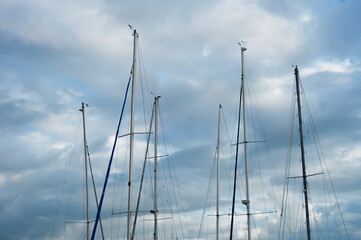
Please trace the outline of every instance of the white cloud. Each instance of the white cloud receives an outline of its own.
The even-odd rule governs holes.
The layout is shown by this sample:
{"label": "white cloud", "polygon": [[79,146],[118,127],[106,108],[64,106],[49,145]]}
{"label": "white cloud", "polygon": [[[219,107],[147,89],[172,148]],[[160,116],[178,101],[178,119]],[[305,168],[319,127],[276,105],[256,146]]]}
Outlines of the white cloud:
{"label": "white cloud", "polygon": [[4,186],[4,185],[6,182],[6,177],[4,175],[0,174],[0,187]]}
{"label": "white cloud", "polygon": [[310,22],[312,19],[310,15],[308,14],[303,14],[300,18],[301,21],[304,22]]}
{"label": "white cloud", "polygon": [[[0,25],[1,31],[6,32],[8,38],[13,38],[21,41],[27,44],[34,44],[53,48],[59,51],[79,51],[105,57],[113,58],[116,56],[120,57],[126,50],[131,41],[129,30],[126,25],[119,27],[116,26],[111,16],[101,10],[101,5],[95,1],[89,1],[85,6],[82,2],[63,1],[60,3],[55,3],[51,1],[45,1],[37,0],[30,3],[8,1],[2,8],[3,15]],[[6,21],[10,14],[15,14],[10,17],[13,21]],[[20,15],[16,12],[20,10]]]}
{"label": "white cloud", "polygon": [[303,69],[302,72],[303,75],[306,76],[322,72],[343,73],[348,73],[357,72],[361,71],[361,67],[355,66],[352,62],[350,58],[347,58],[343,60],[334,59],[330,61],[324,60],[319,60],[315,62],[315,66]]}

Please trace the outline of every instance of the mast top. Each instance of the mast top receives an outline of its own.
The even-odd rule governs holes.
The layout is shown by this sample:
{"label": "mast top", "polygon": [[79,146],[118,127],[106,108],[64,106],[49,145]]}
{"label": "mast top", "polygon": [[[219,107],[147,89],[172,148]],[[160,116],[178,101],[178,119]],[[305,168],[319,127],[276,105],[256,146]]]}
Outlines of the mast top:
{"label": "mast top", "polygon": [[133,29],[133,36],[134,36],[138,37],[138,33],[137,33],[135,28],[133,28],[129,23],[128,26],[132,31]]}
{"label": "mast top", "polygon": [[[294,72],[297,77],[299,73],[298,67],[296,64],[295,67]],[[296,81],[297,81],[297,80],[296,79]]]}
{"label": "mast top", "polygon": [[139,35],[138,34],[136,30],[137,29],[134,29],[133,33],[133,37],[134,36],[138,38]]}
{"label": "mast top", "polygon": [[243,45],[247,42],[242,41],[237,43],[239,44],[237,45],[241,46],[241,51],[243,52],[247,50],[247,48],[241,45],[243,44]]}
{"label": "mast top", "polygon": [[[81,112],[83,112],[83,110],[85,107],[84,106],[84,102],[82,102],[82,108],[78,110]],[[88,107],[89,107],[89,105],[85,103],[85,106]]]}

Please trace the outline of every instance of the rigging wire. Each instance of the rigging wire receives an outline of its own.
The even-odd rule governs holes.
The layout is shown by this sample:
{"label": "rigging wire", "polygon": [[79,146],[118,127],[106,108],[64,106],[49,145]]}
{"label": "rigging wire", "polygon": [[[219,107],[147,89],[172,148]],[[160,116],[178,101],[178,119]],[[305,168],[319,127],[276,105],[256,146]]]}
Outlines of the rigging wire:
{"label": "rigging wire", "polygon": [[[306,186],[310,194],[308,199],[309,199],[311,206],[310,216],[313,220],[314,224],[314,229],[313,233],[314,237],[320,239],[330,239],[330,228],[329,217],[333,216],[335,227],[331,229],[337,234],[339,239],[342,239],[341,233],[341,229],[337,227],[338,223],[334,209],[334,205],[337,205],[339,216],[341,216],[342,224],[348,240],[349,238],[345,222],[344,221],[339,203],[335,191],[330,174],[328,170],[314,122],[304,91],[304,90],[301,80],[300,82],[303,104],[306,110],[306,115],[309,119],[308,124],[305,125],[307,130],[306,132],[310,137],[305,136],[306,141],[311,147],[314,146],[308,153],[308,159],[318,159],[321,170],[321,174],[323,175],[322,181],[317,181],[313,184],[314,188],[319,193],[324,192],[322,202],[314,201],[309,186]],[[290,174],[290,158],[292,146],[289,139],[289,146],[287,152],[285,175],[285,179],[284,190],[282,200],[281,218],[279,230],[279,239],[284,236],[285,226],[287,226],[286,218],[287,218],[286,210],[288,205],[288,193],[289,189],[288,186],[290,181],[288,177]],[[303,230],[304,226],[303,221],[304,215],[302,210],[304,207],[304,199],[295,196],[303,196],[302,187],[294,197],[303,203],[297,206],[303,206],[297,210],[294,208],[296,215],[294,228],[289,234],[296,233],[301,237],[305,234]],[[317,168],[314,161],[308,161],[308,167],[312,166]],[[336,204],[335,204],[331,198],[330,190],[331,188]],[[321,190],[319,184],[323,182],[323,187]],[[292,108],[294,108],[294,99],[292,102]],[[291,116],[294,116],[294,110],[292,110]],[[292,136],[291,131],[294,127],[290,128],[290,135]],[[327,176],[329,181],[327,183],[325,173]],[[328,208],[331,208],[331,213],[328,212]],[[321,216],[323,221],[318,221]],[[314,145],[310,144],[313,139]],[[330,206],[326,205],[329,200]],[[292,125],[294,121],[292,118],[291,123]],[[322,230],[326,226],[326,231]],[[292,200],[289,204],[293,204]],[[296,181],[294,176],[294,183]],[[318,216],[319,213],[323,215]]]}
{"label": "rigging wire", "polygon": [[230,236],[230,240],[232,240],[233,230],[234,213],[235,207],[235,199],[236,189],[237,171],[238,154],[239,140],[240,123],[241,109],[241,102],[243,90],[244,86],[242,85],[240,89],[239,107],[238,122],[237,136],[236,149],[235,163],[234,178],[234,185],[232,203],[232,212],[231,223]]}
{"label": "rigging wire", "polygon": [[[258,144],[255,145],[257,164],[258,162],[259,176],[261,181],[261,185],[262,193],[266,193],[266,191],[264,188],[264,184],[261,167],[259,154],[258,149]],[[253,107],[249,108],[251,113],[250,115],[251,119],[251,121],[250,121],[252,126],[255,126],[255,122],[254,116],[258,117],[258,121],[260,119],[260,115],[257,115],[258,111],[257,112],[256,110],[254,114],[254,109]],[[257,103],[256,99],[252,98],[252,96],[255,96],[255,94],[247,94],[250,96],[249,98],[251,107],[253,105],[258,106]],[[268,215],[266,215],[266,223],[268,234],[269,239],[270,237],[270,228],[268,222]],[[265,197],[263,197],[264,208],[264,212],[266,212],[267,211],[267,207],[265,199]],[[254,131],[256,127],[253,127],[253,139],[257,140],[256,131]],[[254,93],[254,89],[252,84],[247,85],[252,87],[253,93]],[[259,238],[258,231],[256,231],[257,235],[258,239]],[[253,220],[255,228],[256,230],[256,224]],[[247,88],[250,93],[250,90],[248,86]],[[254,182],[255,181],[252,181],[252,186]],[[252,170],[251,172],[251,177],[252,175]],[[254,206],[255,204],[251,205]],[[254,221],[254,216],[253,219]],[[256,109],[257,110],[257,106]]]}
{"label": "rigging wire", "polygon": [[[322,150],[321,145],[318,138],[316,129],[314,123],[313,119],[307,100],[306,96],[305,96],[303,87],[301,82],[301,87],[303,94],[304,106],[306,107],[308,115],[310,120],[309,122],[311,126],[311,130],[314,141],[316,146],[315,146],[322,172],[324,172],[324,169],[322,161],[322,159],[327,167],[327,165],[325,159],[320,157],[320,153]],[[330,204],[331,202],[331,208],[334,213],[334,211],[332,201],[329,193]],[[335,226],[339,225],[337,223],[337,221],[335,216],[333,213],[333,217],[335,222]],[[340,232],[338,228],[336,228],[338,235],[341,240]],[[341,210],[339,208],[339,212],[341,216],[342,221],[343,219],[343,218]],[[336,198],[336,202],[338,205],[337,197],[334,191],[335,200]],[[332,183],[332,180],[329,174],[329,172],[327,172],[330,179],[330,183]],[[346,233],[348,236],[347,231],[345,225],[344,224],[345,231],[346,229]],[[325,186],[327,190],[328,183],[327,185],[327,182]],[[326,225],[328,225],[327,222]]]}
{"label": "rigging wire", "polygon": [[[140,84],[141,86],[141,92],[143,108],[142,107],[143,111],[144,125],[144,129],[147,129],[147,124],[146,126],[147,121],[146,116],[146,112],[145,112],[148,107],[148,105],[146,109],[146,105],[147,101],[145,101],[145,97],[143,83],[143,67],[142,61],[139,61],[138,64]],[[138,47],[137,52],[138,50],[138,55],[140,58],[141,54],[140,42],[138,39]],[[148,94],[147,97],[148,95],[150,99],[150,97]],[[145,80],[147,80],[146,78]]]}
{"label": "rigging wire", "polygon": [[[275,167],[272,160],[271,161],[270,151],[270,147],[268,143],[268,141],[264,141],[265,146],[267,155],[267,159],[269,174],[271,181],[271,186],[273,201],[273,208],[277,210],[276,203],[278,201],[276,198],[275,189],[274,191],[275,186],[278,193],[277,196],[281,196],[281,190],[276,183],[276,181],[273,176],[272,173],[276,172]],[[264,126],[263,120],[261,116],[260,109],[258,102],[256,98],[257,94],[255,92],[252,82],[252,77],[250,77],[250,84],[252,92],[252,94],[249,94],[255,106],[254,111],[255,109],[255,114],[251,116],[255,115],[259,124],[259,126],[261,133],[261,137],[266,140],[266,132]],[[248,66],[247,61],[246,64],[246,71]],[[257,146],[256,144],[256,147],[258,150]]]}
{"label": "rigging wire", "polygon": [[130,83],[131,81],[131,77],[129,77],[129,81],[128,82],[126,91],[123,104],[119,121],[113,147],[111,155],[108,166],[108,168],[105,179],[102,193],[99,206],[97,213],[96,218],[94,225],[92,234],[91,239],[94,240],[95,235],[99,218],[102,207],[104,196],[108,180],[110,172],[112,162],[115,148],[116,146],[117,141],[119,132],[119,128],[122,120],[123,114],[128,92]]}
{"label": "rigging wire", "polygon": [[[250,102],[253,107],[250,108],[250,114],[251,124],[254,126],[253,131],[249,131],[247,135],[253,134],[253,137],[257,140],[256,135],[257,137],[256,124],[257,121],[260,124],[262,136],[264,139],[265,133],[262,123],[263,123],[259,110],[259,107],[255,97],[256,95],[251,81],[247,81],[246,86],[242,86],[246,91],[251,93],[247,95]],[[255,152],[256,154],[255,156],[257,160],[258,166],[259,171],[256,172],[260,174],[260,179],[262,187],[263,203],[265,208],[265,212],[267,212],[266,196],[268,195],[268,191],[265,191],[265,185],[264,178],[261,167],[259,149],[256,144]],[[275,196],[274,187],[275,184],[271,185],[271,191],[274,202],[273,202],[273,208],[276,209],[276,203],[277,201]],[[271,182],[274,182],[274,178],[272,176],[270,169],[275,169],[271,163],[269,155],[268,156],[268,165],[271,166],[268,170],[270,171]],[[270,239],[270,228],[268,218],[266,215],[266,221],[268,232],[268,236]],[[253,168],[251,163],[250,168],[250,176],[252,177]],[[239,177],[242,183],[243,188],[244,190],[243,178]],[[259,234],[256,230],[256,237],[259,238]],[[253,204],[252,212],[254,210],[254,206],[258,206]],[[251,181],[252,187],[255,181]],[[256,188],[251,188],[251,192],[252,191]],[[255,193],[250,192],[251,196]],[[252,224],[256,227],[257,227],[255,223]],[[254,153],[250,152],[251,156]],[[266,145],[268,151],[268,146],[266,143]],[[252,217],[254,221],[254,217],[252,216]],[[247,68],[247,61],[246,66]]]}
{"label": "rigging wire", "polygon": [[[73,179],[71,187],[70,196],[68,200],[68,205],[67,203],[66,211],[64,219],[64,221],[67,219],[70,206],[70,204],[73,194],[75,188],[75,184],[78,171],[79,167],[79,163],[83,161],[78,160],[76,165],[76,169]],[[82,155],[81,153],[78,158],[79,160],[82,156]],[[84,212],[84,209],[83,210]]]}
{"label": "rigging wire", "polygon": [[145,156],[144,160],[143,165],[142,175],[139,189],[138,198],[136,207],[136,211],[134,219],[133,228],[131,238],[133,240],[134,238],[135,230],[137,219],[139,207],[140,200],[143,183],[145,169],[148,155],[149,146],[150,138],[152,127],[153,117],[155,105],[155,102],[154,104],[152,114],[150,122],[149,131],[147,135],[147,144],[146,149]]}
{"label": "rigging wire", "polygon": [[[225,126],[228,139],[229,147],[229,155],[231,159],[235,159],[235,155],[236,155],[233,147],[232,146],[232,142],[231,137],[229,133],[227,122],[225,117],[223,108],[222,106],[221,111],[223,119],[224,120],[220,122],[223,122]],[[228,182],[229,189],[228,192],[229,194],[228,199],[230,200],[229,204],[231,207],[232,203],[232,195],[233,183],[230,178],[227,178]],[[234,165],[231,164],[227,165],[229,166],[227,174],[225,175],[230,176],[233,174],[234,170]],[[244,185],[243,178],[240,177],[241,184],[243,188],[243,190],[245,189]],[[221,151],[223,151],[223,148],[220,148]],[[228,216],[231,217],[231,215]],[[240,193],[240,188],[239,191]],[[240,174],[241,176],[241,173]]]}
{"label": "rigging wire", "polygon": [[[290,172],[291,160],[292,151],[291,150],[293,143],[293,130],[294,126],[295,106],[295,83],[293,83],[293,91],[291,103],[290,119],[288,140],[288,144],[286,158],[286,164],[284,178],[284,185],[283,189],[282,200],[280,216],[280,221],[278,235],[278,240],[283,239],[284,237],[284,227],[286,226],[291,230],[286,221],[285,220],[286,212],[287,208],[286,208],[288,201],[288,193],[287,195],[289,183],[288,177]],[[282,232],[282,238],[281,235],[281,230]],[[283,223],[284,225],[281,224]]]}
{"label": "rigging wire", "polygon": [[[316,145],[319,146],[319,159],[321,166],[322,171],[324,171],[323,165],[325,165],[325,169],[330,182],[331,188],[333,192],[339,212],[342,222],[347,238],[348,239],[350,239],[349,236],[344,219],[339,203],[330,173],[322,150],[321,145],[317,132],[315,124],[309,107],[308,102],[304,94],[304,96],[306,108],[307,109],[309,113],[312,130]],[[303,94],[304,92],[304,87],[303,89],[302,81],[300,81],[301,83],[301,87]],[[322,164],[322,159],[323,161],[324,164]]]}
{"label": "rigging wire", "polygon": [[[233,173],[234,167],[231,166],[233,165],[228,163],[233,162],[233,159],[235,159],[235,153],[232,146],[232,142],[231,137],[229,133],[227,122],[224,113],[223,106],[221,109],[221,113],[223,120],[222,122],[221,120],[221,128],[224,124],[224,128],[225,128],[228,141],[221,141],[219,142],[223,144],[222,145],[227,146],[228,152],[226,155],[224,151],[223,152],[223,148],[220,144],[220,156],[225,156],[221,158],[227,160],[228,159],[232,160],[232,161],[220,161],[220,165],[224,163],[224,165],[228,166],[228,168],[224,168],[220,166],[220,171],[223,169],[227,170],[225,174],[225,176],[231,176]],[[228,194],[228,198],[226,198],[230,201],[228,202],[227,206],[231,206],[232,204],[232,182],[233,184],[232,179],[227,177],[228,187],[229,187],[227,192]],[[222,232],[222,228],[223,229],[226,229],[222,223],[224,223],[227,221],[220,221],[219,223],[220,225],[219,230],[220,236],[224,235],[224,230]],[[241,178],[242,187],[243,185],[243,179]],[[231,217],[229,213],[226,214],[229,217]],[[225,214],[219,214],[221,215],[219,216],[224,216]],[[221,175],[223,173],[220,173],[220,177]],[[230,223],[230,218],[229,221]]]}
{"label": "rigging wire", "polygon": [[[117,169],[126,169],[127,163],[126,161],[121,161],[122,165],[120,167],[118,164],[119,160],[119,149],[123,145],[119,144],[118,145],[116,149],[115,160],[115,164],[113,172],[114,176],[113,192],[112,213],[112,222],[115,215],[114,216],[115,209],[115,205],[117,201],[117,199],[120,199],[119,203],[120,209],[124,204],[124,199],[126,199],[122,197],[118,198],[118,196],[124,196],[125,194],[126,188],[124,187],[125,179],[126,175],[121,172],[117,174]],[[120,159],[129,159],[129,151],[124,151],[124,156]],[[116,235],[119,239],[120,235],[120,227],[116,227],[117,232]],[[117,226],[121,226],[121,218],[117,218],[118,222]],[[129,149],[129,143],[127,140],[126,143],[125,149]],[[123,226],[124,228],[122,232],[125,233],[126,231],[126,226],[124,223]],[[128,124],[128,132],[130,132],[130,127]],[[113,222],[112,223],[112,227],[113,229]],[[121,187],[116,187],[118,186],[123,186]],[[112,230],[110,231],[113,232]]]}
{"label": "rigging wire", "polygon": [[[89,167],[91,175],[92,182],[93,186],[93,190],[94,192],[96,204],[97,210],[99,206],[97,195],[95,183],[94,179],[93,172],[92,168],[90,155],[88,145],[86,145],[86,149],[88,156]],[[102,238],[104,240],[105,238],[104,239],[104,234],[102,222],[101,217],[99,217],[101,230]]]}
{"label": "rigging wire", "polygon": [[[138,46],[138,53],[140,56],[139,68],[140,74],[140,80],[142,95],[143,113],[145,121],[144,121],[146,126],[147,119],[146,121],[146,114],[145,110],[148,102],[145,100],[146,98],[144,93],[149,91],[148,81],[146,81],[144,85],[143,77],[147,78],[142,64],[140,63],[143,63],[143,59],[141,56],[140,43]],[[176,174],[172,173],[172,172],[170,164],[171,162],[172,164],[172,158],[167,158],[171,160],[171,161],[164,161],[167,163],[168,167],[169,176],[171,177],[170,182],[173,197],[176,204],[176,209],[178,213],[179,222],[180,224],[180,228],[181,233],[183,237],[183,239],[185,235],[183,229],[182,223],[180,219],[178,199],[177,194],[174,187],[173,179],[175,179],[175,182],[177,185],[179,187],[179,182],[177,178]],[[164,138],[167,146],[167,138],[165,134],[163,123],[161,115],[160,116],[160,122],[162,126]],[[173,232],[173,230],[172,230],[170,231],[164,230],[165,235],[167,233]],[[173,207],[171,207],[171,213],[173,216]],[[152,178],[150,178],[151,185],[153,185]],[[143,230],[145,225],[144,222],[144,218],[143,220]],[[154,194],[152,191],[151,193],[154,198]],[[176,232],[180,229],[174,229]],[[163,169],[164,169],[164,165],[162,164]],[[172,198],[171,197],[171,202],[173,202]],[[167,195],[171,196],[171,193]],[[168,224],[162,224],[165,226]],[[184,211],[184,207],[183,205],[183,209]],[[147,190],[147,188],[144,189]],[[147,89],[146,91],[144,90]],[[163,204],[164,206],[164,201]],[[179,192],[179,188],[178,189]]]}
{"label": "rigging wire", "polygon": [[[55,216],[52,223],[50,231],[50,239],[52,239],[54,232],[55,225],[57,217],[58,216],[61,203],[61,200],[63,196],[65,187],[69,172],[71,163],[72,160],[75,147],[75,143],[76,143],[79,131],[82,118],[80,116],[78,123],[77,129],[75,135],[73,136],[73,140],[72,149],[69,154],[67,163],[66,164],[66,169],[64,178],[62,186],[60,191],[58,197],[57,196],[58,202],[57,207],[55,212]],[[60,198],[59,196],[60,194]]]}
{"label": "rigging wire", "polygon": [[[169,190],[169,188],[165,188],[164,190],[166,198],[165,196],[164,199],[169,199],[165,201],[167,202],[162,202],[162,206],[165,207],[166,207],[166,203],[168,204],[169,202],[169,206],[171,214],[171,219],[174,219],[173,218],[173,205],[172,196]],[[160,165],[161,165],[163,171],[159,172],[162,173],[163,179],[164,180],[171,177],[171,175],[168,170],[168,169],[166,170],[164,164],[163,165],[164,161],[163,161],[158,162],[161,163]],[[172,224],[170,232],[171,236],[173,236],[174,226],[174,221],[172,220]],[[168,157],[165,161],[167,161],[169,160]],[[166,184],[161,185],[164,187]],[[165,174],[168,173],[168,175]]]}
{"label": "rigging wire", "polygon": [[201,235],[201,231],[205,214],[207,206],[209,194],[211,190],[211,184],[213,179],[215,166],[216,160],[217,150],[215,150],[214,157],[213,159],[211,171],[208,184],[206,196],[204,203],[203,210],[201,218],[201,221],[197,237],[197,239],[200,239]]}
{"label": "rigging wire", "polygon": [[[156,85],[153,80],[152,82],[153,87],[154,86],[153,94],[150,90],[150,88],[148,82],[149,82],[147,72],[145,68],[144,60],[141,48],[141,44],[139,40],[138,42],[139,52],[139,58],[140,62],[143,67],[142,67],[145,80],[145,86],[148,93],[152,93],[153,96],[158,96],[157,93]],[[148,94],[149,100],[148,98],[148,102],[152,102],[151,96],[149,95]],[[154,78],[150,78],[151,81]]]}
{"label": "rigging wire", "polygon": [[[183,202],[181,196],[180,191],[180,187],[177,175],[175,171],[174,170],[174,161],[171,155],[167,158],[171,161],[166,161],[167,163],[168,171],[170,179],[172,194],[175,202],[177,215],[178,215],[178,220],[180,227],[181,233],[184,240],[185,236],[183,228],[183,225],[180,216],[178,198],[176,195],[174,183],[173,178],[175,179],[175,183],[177,187],[178,191],[178,195],[180,199],[181,206],[180,206],[182,211],[184,212],[185,210]],[[163,136],[165,147],[166,152],[170,152],[169,149],[169,142],[167,134],[165,130],[162,114],[159,114],[159,118],[163,135]],[[184,217],[186,231],[189,232],[188,222],[186,217]],[[159,108],[159,112],[161,112],[161,105],[160,104]],[[170,170],[173,169],[173,172]]]}

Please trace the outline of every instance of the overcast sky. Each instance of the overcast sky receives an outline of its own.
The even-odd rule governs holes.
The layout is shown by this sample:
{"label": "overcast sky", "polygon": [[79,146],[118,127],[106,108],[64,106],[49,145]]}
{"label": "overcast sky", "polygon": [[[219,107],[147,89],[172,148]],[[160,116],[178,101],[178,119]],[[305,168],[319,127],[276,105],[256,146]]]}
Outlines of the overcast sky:
{"label": "overcast sky", "polygon": [[[142,86],[148,100],[151,92],[161,96],[160,107],[169,146],[163,151],[172,155],[172,165],[177,176],[177,192],[181,195],[183,216],[189,213],[187,238],[196,238],[209,177],[217,135],[218,104],[222,103],[231,137],[235,137],[235,128],[240,82],[240,57],[238,41],[246,41],[246,76],[252,81],[271,158],[278,164],[277,177],[282,181],[287,148],[288,130],[293,82],[293,64],[298,64],[303,85],[335,187],[351,239],[361,239],[361,174],[361,80],[361,28],[361,2],[349,0],[293,1],[240,0],[210,1],[107,1],[46,1],[42,0],[26,1],[0,0],[0,156],[0,239],[49,239],[51,232],[55,238],[63,238],[65,229],[61,212],[53,225],[70,157],[81,159],[81,130],[77,139],[79,151],[73,151],[73,144],[80,118],[81,101],[90,105],[86,110],[88,146],[94,163],[93,167],[99,192],[103,183],[131,66],[133,37],[128,23],[138,30],[139,36],[141,75],[143,86],[138,83],[136,105],[142,108],[141,91]],[[144,132],[143,112],[138,110],[136,128]],[[68,186],[75,195],[83,182],[80,177],[79,183]],[[118,165],[112,176],[125,175],[125,169]],[[74,209],[66,220],[79,220]],[[145,112],[149,121],[151,101],[147,101]],[[104,214],[105,223],[112,209],[109,204]],[[135,178],[140,177],[140,159],[136,166]],[[118,152],[126,152],[125,142]],[[144,141],[138,140],[140,148],[145,146]],[[82,204],[81,199],[71,205]],[[126,125],[121,131],[126,134]]]}

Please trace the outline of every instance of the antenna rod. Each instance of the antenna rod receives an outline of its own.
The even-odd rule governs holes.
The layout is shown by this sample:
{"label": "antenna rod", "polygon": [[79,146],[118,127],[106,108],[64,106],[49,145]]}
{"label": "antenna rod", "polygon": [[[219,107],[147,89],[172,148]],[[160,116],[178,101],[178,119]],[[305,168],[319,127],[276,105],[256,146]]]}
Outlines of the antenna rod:
{"label": "antenna rod", "polygon": [[133,35],[134,39],[133,52],[132,76],[132,86],[131,107],[131,113],[130,134],[130,149],[129,168],[129,172],[128,193],[128,206],[127,227],[127,239],[130,240],[131,238],[131,214],[132,192],[132,186],[133,164],[133,159],[134,137],[134,111],[135,91],[136,69],[136,54],[137,44],[138,34],[134,28]]}
{"label": "antenna rod", "polygon": [[88,188],[88,179],[87,160],[87,144],[86,140],[85,121],[85,111],[84,104],[82,101],[82,108],[79,110],[82,112],[83,124],[83,133],[84,149],[85,167],[85,175],[86,193],[86,234],[87,240],[89,240],[89,207]]}
{"label": "antenna rod", "polygon": [[299,85],[299,72],[296,64],[296,66],[294,71],[296,83],[297,100],[298,112],[298,114],[300,139],[301,151],[302,168],[303,174],[302,173],[303,183],[303,187],[305,202],[306,219],[307,231],[307,240],[311,240],[311,234],[309,216],[308,196],[307,187],[307,178],[305,162],[304,146],[303,137],[302,119],[301,108],[300,90]]}

